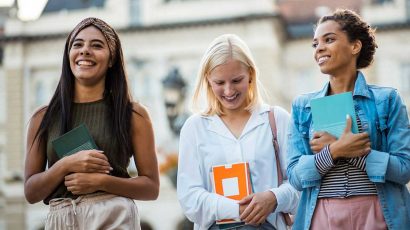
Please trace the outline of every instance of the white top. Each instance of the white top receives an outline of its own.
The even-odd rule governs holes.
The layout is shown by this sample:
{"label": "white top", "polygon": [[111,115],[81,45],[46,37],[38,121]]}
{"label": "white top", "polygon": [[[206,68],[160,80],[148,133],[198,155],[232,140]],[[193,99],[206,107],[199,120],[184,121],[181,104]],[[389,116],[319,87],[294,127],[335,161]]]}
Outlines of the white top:
{"label": "white top", "polygon": [[278,204],[275,212],[268,216],[267,220],[277,229],[287,229],[282,216],[278,217],[277,212],[296,213],[299,197],[299,193],[287,182],[286,171],[286,154],[287,130],[290,114],[280,107],[274,107],[280,153],[281,169],[284,176],[284,183],[277,189],[278,180],[271,129],[268,117],[269,105],[263,104],[253,111],[241,135],[237,140],[218,115],[211,116],[193,115],[186,122],[181,131],[180,137],[177,191],[179,201],[186,216],[195,223],[195,229],[207,229],[217,220],[222,219],[239,218],[239,207],[237,201],[212,193],[212,183],[210,177],[212,166],[239,162],[249,162],[254,193],[270,190],[276,195]]}

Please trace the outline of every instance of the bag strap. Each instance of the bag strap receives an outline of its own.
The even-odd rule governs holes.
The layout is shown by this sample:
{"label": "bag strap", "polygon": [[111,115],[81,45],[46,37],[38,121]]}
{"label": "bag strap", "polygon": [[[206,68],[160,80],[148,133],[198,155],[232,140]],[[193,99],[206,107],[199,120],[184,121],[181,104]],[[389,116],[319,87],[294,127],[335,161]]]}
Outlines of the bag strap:
{"label": "bag strap", "polygon": [[[274,148],[274,152],[276,160],[277,171],[278,179],[278,186],[282,184],[283,182],[283,176],[280,165],[279,152],[280,151],[278,142],[277,137],[277,132],[275,118],[274,112],[274,108],[272,107],[269,112],[268,115],[272,133],[272,141]],[[293,220],[289,213],[285,213],[281,212],[287,226],[292,226],[293,224]]]}
{"label": "bag strap", "polygon": [[278,186],[282,184],[283,182],[283,176],[280,165],[279,152],[279,146],[277,138],[277,132],[275,118],[274,112],[274,108],[272,108],[269,112],[269,122],[271,127],[272,135],[272,141],[274,148],[275,151],[274,152],[276,160],[277,171],[278,179]]}

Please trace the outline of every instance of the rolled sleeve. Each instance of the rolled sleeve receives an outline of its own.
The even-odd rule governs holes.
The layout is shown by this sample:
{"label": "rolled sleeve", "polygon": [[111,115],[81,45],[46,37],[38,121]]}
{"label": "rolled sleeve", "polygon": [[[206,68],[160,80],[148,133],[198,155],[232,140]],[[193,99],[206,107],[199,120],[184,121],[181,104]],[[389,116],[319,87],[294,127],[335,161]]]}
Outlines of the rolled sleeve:
{"label": "rolled sleeve", "polygon": [[218,195],[217,206],[217,218],[218,220],[225,219],[235,219],[239,220],[239,205],[236,200],[231,199]]}
{"label": "rolled sleeve", "polygon": [[277,202],[277,206],[274,212],[282,212],[289,213],[293,214],[296,213],[298,204],[299,203],[300,193],[291,185],[286,181],[286,183],[284,183],[280,186],[278,188],[274,188],[270,189],[271,192],[275,194]]}
{"label": "rolled sleeve", "polygon": [[375,182],[380,182],[384,183],[385,181],[385,177],[388,164],[389,160],[389,155],[388,153],[372,150],[371,151],[367,156],[366,161],[366,171],[369,177],[370,181]]}
{"label": "rolled sleeve", "polygon": [[313,155],[304,155],[299,158],[299,162],[298,163],[295,167],[296,174],[299,175],[299,176],[301,183],[302,188],[306,188],[315,186],[319,184],[320,184],[321,176],[315,164],[315,156]]}

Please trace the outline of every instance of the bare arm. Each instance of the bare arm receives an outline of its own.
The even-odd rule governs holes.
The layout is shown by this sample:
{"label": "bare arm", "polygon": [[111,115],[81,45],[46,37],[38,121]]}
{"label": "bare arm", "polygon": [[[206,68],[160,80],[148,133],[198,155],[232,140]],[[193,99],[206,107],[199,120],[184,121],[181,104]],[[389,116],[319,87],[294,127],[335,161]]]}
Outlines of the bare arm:
{"label": "bare arm", "polygon": [[45,108],[44,110],[35,113],[30,122],[27,137],[27,144],[25,164],[25,170],[24,174],[25,178],[24,189],[26,199],[30,203],[35,203],[44,199],[63,181],[64,177],[67,173],[67,168],[64,168],[62,162],[58,162],[45,172],[47,162],[46,149],[44,142],[40,147],[38,138],[34,141],[33,141],[45,113]]}
{"label": "bare arm", "polygon": [[139,104],[134,103],[133,107],[136,112],[132,113],[131,128],[132,142],[134,153],[134,159],[138,172],[138,177],[128,179],[113,177],[107,177],[105,183],[103,183],[103,190],[108,192],[138,200],[153,200],[157,198],[159,193],[159,173],[155,147],[154,134],[151,121],[147,110]]}
{"label": "bare arm", "polygon": [[134,104],[134,110],[137,111],[132,113],[131,126],[132,143],[134,154],[134,160],[138,170],[138,176],[133,178],[122,178],[100,173],[76,173],[66,176],[65,183],[69,190],[76,194],[84,194],[100,190],[110,193],[138,200],[153,200],[157,198],[159,193],[159,174],[155,148],[154,135],[152,126],[149,115],[145,108],[138,104]]}
{"label": "bare arm", "polygon": [[34,140],[35,135],[44,116],[46,110],[42,109],[35,113],[32,118],[29,125],[27,137],[27,144],[25,164],[25,177],[24,190],[26,199],[30,203],[35,203],[43,200],[52,193],[59,184],[63,182],[66,175],[72,172],[89,172],[108,173],[110,168],[107,158],[102,153],[95,150],[82,151],[58,161],[52,166],[46,170],[47,160],[45,143],[40,144],[38,137]]}

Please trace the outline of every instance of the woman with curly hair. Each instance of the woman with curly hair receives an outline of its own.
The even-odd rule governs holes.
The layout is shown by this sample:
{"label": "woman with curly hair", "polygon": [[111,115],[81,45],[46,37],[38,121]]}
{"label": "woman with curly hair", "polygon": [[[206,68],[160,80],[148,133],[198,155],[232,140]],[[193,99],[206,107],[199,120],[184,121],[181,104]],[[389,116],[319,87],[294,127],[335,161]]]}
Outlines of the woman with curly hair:
{"label": "woman with curly hair", "polygon": [[[367,67],[372,63],[374,54],[377,47],[375,40],[375,31],[353,11],[339,9],[331,15],[322,17],[318,22],[313,38],[314,58],[323,74],[328,75],[329,81],[322,90],[300,96],[292,104],[288,153],[289,162],[287,170],[290,183],[302,193],[293,229],[366,229],[370,230],[387,229],[406,229],[410,224],[410,196],[406,186],[410,178],[410,135],[408,115],[404,104],[397,91],[393,88],[376,86],[367,84],[364,75],[360,70]],[[351,132],[352,119],[347,115],[345,130],[338,139],[325,131],[313,130],[311,107],[311,100],[350,91],[352,92],[359,133],[355,134]]]}

